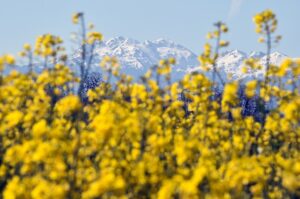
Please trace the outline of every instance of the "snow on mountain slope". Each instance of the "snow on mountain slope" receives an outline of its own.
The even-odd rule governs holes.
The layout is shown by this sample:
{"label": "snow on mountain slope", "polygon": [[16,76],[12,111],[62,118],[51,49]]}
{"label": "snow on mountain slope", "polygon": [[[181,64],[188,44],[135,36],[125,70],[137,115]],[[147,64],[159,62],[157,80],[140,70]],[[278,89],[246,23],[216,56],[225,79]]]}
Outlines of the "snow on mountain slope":
{"label": "snow on mountain slope", "polygon": [[152,64],[152,60],[149,58],[148,53],[147,53],[142,50],[140,42],[137,41],[132,39],[126,39],[122,37],[118,37],[109,40],[103,43],[102,43],[100,47],[96,49],[96,54],[98,59],[102,59],[105,56],[114,56],[118,58],[122,67],[130,67],[138,69],[140,69],[144,67]]}
{"label": "snow on mountain slope", "polygon": [[[261,52],[252,51],[249,55],[241,51],[237,50],[234,50],[223,53],[218,59],[217,62],[216,67],[219,73],[224,81],[228,81],[230,76],[230,80],[239,80],[248,81],[254,79],[263,79],[265,72],[265,68],[267,61],[267,55]],[[258,62],[262,65],[262,69],[245,73],[242,71],[245,66],[244,61],[249,58],[253,58],[258,60]],[[279,52],[275,52],[270,54],[270,63],[276,65],[280,65],[282,61],[289,57]],[[200,67],[195,67],[187,72],[201,71]],[[213,76],[211,72],[205,72],[206,75],[211,78]]]}
{"label": "snow on mountain slope", "polygon": [[[248,55],[243,52],[236,50],[234,50],[219,59],[217,63],[219,69],[223,70],[228,76],[228,74],[232,75],[232,79],[249,79],[258,78],[258,79],[263,77],[265,72],[265,67],[267,64],[267,55],[261,52],[257,52],[253,51]],[[259,63],[263,66],[261,70],[253,71],[249,73],[246,73],[246,74],[242,72],[243,67],[245,66],[244,61],[249,58],[253,58],[259,60]],[[270,62],[271,64],[280,65],[282,61],[286,58],[288,57],[283,54],[278,52],[275,52],[270,55]]]}
{"label": "snow on mountain slope", "polygon": [[[99,70],[99,62],[106,56],[115,57],[119,60],[121,68],[121,72],[128,74],[132,76],[136,79],[142,75],[152,66],[158,64],[161,59],[166,59],[171,57],[176,58],[176,64],[173,68],[172,79],[175,80],[179,80],[186,73],[188,69],[192,68],[198,65],[197,55],[188,49],[183,46],[176,43],[172,41],[164,39],[158,39],[153,41],[147,40],[142,42],[132,39],[121,37],[116,37],[103,42],[95,50],[94,54],[94,58],[92,70]],[[80,58],[80,50],[72,55],[71,62],[74,67]]]}
{"label": "snow on mountain slope", "polygon": [[146,41],[145,40],[144,45],[151,49],[154,54],[159,55],[154,59],[155,63],[157,63],[157,59],[166,59],[172,57],[176,58],[177,63],[175,67],[175,70],[180,71],[184,71],[189,68],[194,67],[198,65],[197,56],[191,51],[181,45],[175,43],[169,40],[162,39],[158,39],[152,42],[150,41]]}
{"label": "snow on mountain slope", "polygon": [[247,58],[247,54],[238,50],[234,50],[223,54],[218,60],[217,63],[217,68],[223,72],[224,74],[229,75],[229,74],[233,76],[231,77],[234,79],[240,78],[241,74],[241,68],[245,59]]}
{"label": "snow on mountain slope", "polygon": [[250,58],[259,59],[263,58],[266,54],[262,52],[258,51],[252,51],[249,55],[248,57]]}
{"label": "snow on mountain slope", "polygon": [[177,71],[181,70],[185,71],[189,67],[193,67],[197,65],[197,56],[193,52],[182,46],[171,41],[163,39],[160,39],[152,41],[147,40],[143,42],[140,42],[132,39],[128,39],[123,37],[116,37],[102,43],[99,48],[96,49],[96,58],[101,59],[106,55],[110,56],[114,56],[118,58],[123,69],[124,68],[128,68],[141,69],[148,68],[158,63],[159,60],[168,58],[172,57],[176,58],[177,62],[173,70]]}
{"label": "snow on mountain slope", "polygon": [[[161,38],[153,41],[147,40],[143,42],[122,37],[116,37],[103,42],[99,47],[95,49],[94,69],[98,69],[98,64],[104,56],[114,56],[118,58],[121,66],[121,72],[124,72],[137,78],[142,75],[152,66],[157,64],[162,59],[166,59],[172,57],[176,58],[177,63],[173,68],[172,76],[177,80],[187,73],[201,70],[197,59],[197,55],[187,48],[172,41]],[[262,70],[253,71],[245,74],[241,71],[244,66],[244,61],[249,58],[254,58],[260,60],[260,63],[265,67],[267,59],[266,53],[254,51],[248,54],[238,50],[231,50],[221,54],[217,61],[216,67],[224,80],[228,80],[229,75],[233,80],[242,79],[247,80],[255,78],[260,79],[264,77],[265,70],[263,66]],[[279,65],[287,56],[279,52],[275,52],[270,55],[270,63]],[[77,51],[72,59],[75,60],[81,56]],[[206,75],[211,78],[213,76],[211,72],[206,72]]]}
{"label": "snow on mountain slope", "polygon": [[[277,51],[273,53],[270,56],[270,63],[276,65],[280,64],[284,59],[288,58],[288,56],[284,54]],[[260,60],[262,65],[266,65],[267,61],[267,56],[263,56],[265,57],[261,57],[263,58]]]}

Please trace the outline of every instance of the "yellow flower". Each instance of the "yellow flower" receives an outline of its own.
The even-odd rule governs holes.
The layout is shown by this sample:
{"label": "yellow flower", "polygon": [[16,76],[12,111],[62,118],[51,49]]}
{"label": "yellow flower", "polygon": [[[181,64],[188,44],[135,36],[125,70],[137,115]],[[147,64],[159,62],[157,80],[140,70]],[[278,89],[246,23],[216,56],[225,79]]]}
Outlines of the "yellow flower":
{"label": "yellow flower", "polygon": [[248,71],[248,69],[245,65],[244,68],[243,66],[241,70],[242,72],[242,73],[246,74]]}
{"label": "yellow flower", "polygon": [[176,60],[174,58],[170,58],[166,60],[160,60],[159,65],[159,67],[157,69],[157,73],[161,75],[166,75],[171,73],[171,68],[172,70],[171,65],[172,65],[176,64]]}
{"label": "yellow flower", "polygon": [[61,116],[68,116],[72,115],[72,114],[77,112],[81,107],[81,103],[79,97],[74,95],[70,95],[63,98],[59,101],[57,103],[55,106],[55,109],[57,113]]}
{"label": "yellow flower", "polygon": [[224,24],[222,24],[221,27],[221,31],[225,33],[229,32],[228,31],[228,27]]}
{"label": "yellow flower", "polygon": [[222,107],[223,111],[228,111],[230,106],[236,105],[238,97],[237,99],[238,84],[237,82],[233,82],[233,83],[226,84],[224,90],[222,102]]}
{"label": "yellow flower", "polygon": [[17,54],[21,57],[24,57],[28,54],[26,52],[22,51]]}
{"label": "yellow flower", "polygon": [[0,57],[0,72],[2,72],[4,68],[4,58]]}
{"label": "yellow flower", "polygon": [[[256,32],[259,34],[269,35],[275,32],[277,28],[277,22],[276,15],[270,10],[266,10],[262,12],[257,14],[253,17],[253,22],[255,23],[256,27]],[[278,43],[280,39],[280,37],[276,37],[279,38],[274,41]],[[259,41],[260,43],[264,42],[264,40],[260,38]]]}
{"label": "yellow flower", "polygon": [[3,194],[4,198],[9,199],[14,198],[18,198],[23,197],[26,191],[24,186],[20,186],[21,184],[20,180],[21,181],[19,177],[15,176],[9,181],[7,186]]}
{"label": "yellow flower", "polygon": [[47,125],[47,124],[46,120],[40,120],[40,121],[36,123],[33,127],[32,132],[34,136],[39,137],[43,136],[47,131],[48,130]]}
{"label": "yellow flower", "polygon": [[286,75],[287,71],[292,65],[293,63],[291,59],[285,59],[281,64],[278,71],[277,72],[277,76],[282,77],[284,77]]}
{"label": "yellow flower", "polygon": [[172,57],[173,58],[169,58],[169,62],[171,65],[175,65],[176,63],[176,59]]}
{"label": "yellow flower", "polygon": [[240,119],[241,119],[241,108],[240,107],[238,108],[231,109],[231,111],[233,118],[237,120]]}
{"label": "yellow flower", "polygon": [[25,43],[23,47],[25,51],[30,51],[31,49],[31,48],[30,44],[26,43],[26,45]]}
{"label": "yellow flower", "polygon": [[96,42],[97,41],[102,41],[103,39],[103,35],[101,33],[97,32],[89,32],[88,35],[88,41],[86,41],[90,44],[92,44]]}
{"label": "yellow flower", "polygon": [[15,60],[14,56],[13,56],[9,54],[8,54],[4,56],[5,63],[10,64],[8,65],[12,65],[15,64]]}
{"label": "yellow flower", "polygon": [[221,40],[219,44],[221,47],[225,47],[229,45],[229,42],[227,41]]}
{"label": "yellow flower", "polygon": [[82,13],[77,13],[73,14],[72,18],[72,22],[75,24],[78,24],[79,20],[79,19],[82,15]]}
{"label": "yellow flower", "polygon": [[207,40],[208,39],[212,39],[213,38],[213,34],[209,33],[206,35]]}
{"label": "yellow flower", "polygon": [[285,117],[289,120],[296,121],[298,117],[299,119],[300,113],[300,103],[294,102],[290,102],[290,103],[285,106],[284,105],[283,111],[285,115]]}
{"label": "yellow flower", "polygon": [[5,122],[7,126],[7,128],[12,128],[16,126],[21,123],[22,120],[24,115],[21,111],[12,111],[14,112],[10,112],[7,116],[6,114],[5,121]]}
{"label": "yellow flower", "polygon": [[261,36],[258,40],[259,43],[264,43],[265,41],[266,40],[262,37]]}
{"label": "yellow flower", "polygon": [[259,15],[255,15],[255,18],[254,16],[253,21],[257,24],[261,24],[262,23],[264,19],[262,15],[258,14]]}
{"label": "yellow flower", "polygon": [[250,81],[246,84],[245,93],[248,98],[250,98],[254,97],[254,96],[256,92],[257,86],[257,81],[255,80],[251,80],[253,81]]}
{"label": "yellow flower", "polygon": [[160,189],[158,193],[158,199],[172,199],[173,193],[176,186],[177,185],[173,182],[171,181],[168,181],[164,182],[164,183]]}

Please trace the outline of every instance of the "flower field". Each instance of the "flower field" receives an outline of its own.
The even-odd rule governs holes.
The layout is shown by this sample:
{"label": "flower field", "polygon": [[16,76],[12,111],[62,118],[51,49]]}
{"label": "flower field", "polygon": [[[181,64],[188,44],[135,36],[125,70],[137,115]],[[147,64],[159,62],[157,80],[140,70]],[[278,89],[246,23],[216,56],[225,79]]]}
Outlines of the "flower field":
{"label": "flower field", "polygon": [[[88,81],[92,56],[90,52],[102,39],[102,34],[93,30],[93,24],[86,27],[83,13],[76,13],[73,17],[73,23],[81,29],[76,38],[80,41],[81,61],[78,65],[79,76],[68,67],[68,60],[60,37],[49,34],[38,37],[34,46],[26,44],[20,54],[28,65],[28,73],[22,73],[12,69],[17,62],[14,56],[7,54],[0,58],[0,198],[9,199],[44,198],[83,198],[87,199],[102,198],[157,198],[161,199],[178,198],[186,199],[201,198],[205,199],[230,198],[300,198],[300,59],[287,59],[278,66],[273,66],[269,61],[265,67],[266,75],[264,80],[253,80],[243,84],[239,81],[225,82],[219,74],[215,64],[219,54],[230,43],[222,38],[230,30],[223,22],[216,22],[214,30],[207,35],[208,42],[204,47],[204,51],[199,57],[201,71],[211,70],[214,77],[210,79],[201,72],[187,74],[181,81],[175,82],[171,81],[171,68],[177,61],[173,58],[162,60],[137,81],[119,71],[120,65],[115,57],[106,57],[99,64],[103,72],[103,79],[91,89],[86,89],[84,82]],[[259,41],[266,45],[269,55],[274,44],[280,42],[281,36],[276,36],[277,22],[276,15],[269,9],[254,16],[253,20],[256,26],[256,31],[260,36]],[[245,72],[262,67],[255,59],[245,61]],[[256,113],[248,113],[241,100],[252,101],[256,106]],[[39,73],[34,72],[34,59],[39,60],[44,69]],[[12,68],[8,74],[3,73],[6,68]]]}

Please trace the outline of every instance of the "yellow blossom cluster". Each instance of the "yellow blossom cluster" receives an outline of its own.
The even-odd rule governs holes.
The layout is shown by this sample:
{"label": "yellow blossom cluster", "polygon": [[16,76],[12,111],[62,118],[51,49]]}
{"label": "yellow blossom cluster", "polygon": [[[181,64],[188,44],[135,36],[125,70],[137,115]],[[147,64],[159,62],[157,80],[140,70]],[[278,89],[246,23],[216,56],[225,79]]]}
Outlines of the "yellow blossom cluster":
{"label": "yellow blossom cluster", "polygon": [[[161,61],[158,65],[144,75],[141,82],[133,82],[129,76],[119,73],[119,65],[116,58],[105,57],[100,64],[109,77],[114,77],[115,81],[103,81],[95,88],[87,92],[88,102],[84,101],[75,92],[80,81],[68,67],[62,64],[58,64],[39,73],[23,74],[13,70],[7,75],[0,74],[0,186],[1,198],[8,199],[32,198],[37,199],[83,198],[87,199],[102,198],[107,199],[124,198],[154,198],[165,199],[180,198],[184,199],[203,198],[207,199],[222,198],[275,198],[300,198],[300,84],[299,80],[300,62],[296,60],[285,60],[271,75],[275,81],[267,85],[269,92],[264,95],[276,102],[274,107],[264,114],[264,121],[258,121],[254,115],[243,115],[242,99],[238,95],[239,89],[245,89],[247,98],[254,99],[267,87],[262,87],[259,81],[250,81],[244,87],[237,81],[225,83],[221,98],[214,98],[215,90],[211,87],[214,83],[203,74],[197,72],[185,75],[182,80],[161,85],[158,78],[152,78],[153,73],[168,78],[173,66],[176,62],[173,58]],[[47,36],[39,39],[38,49],[42,48],[41,52],[57,43],[57,39]],[[0,66],[6,67],[12,62],[5,56],[0,58]],[[227,28],[220,24],[222,31],[227,33]],[[248,65],[256,65],[251,60]],[[72,20],[77,23],[78,16]],[[287,76],[290,81],[283,81]]]}
{"label": "yellow blossom cluster", "polygon": [[7,65],[11,65],[15,64],[15,60],[14,56],[10,55],[11,54],[7,54],[1,57],[0,58],[0,75],[4,69],[4,67],[7,63]]}
{"label": "yellow blossom cluster", "polygon": [[83,13],[74,13],[72,17],[72,21],[74,24],[78,24],[79,22],[80,17],[84,16],[83,15]]}
{"label": "yellow blossom cluster", "polygon": [[[50,34],[46,34],[38,37],[36,40],[34,53],[37,55],[43,56],[44,57],[51,56],[55,56],[57,52],[57,50],[64,50],[60,48],[60,43],[61,45],[63,41],[62,40],[60,37],[54,36]],[[25,46],[25,50],[27,48],[28,50],[28,47]]]}
{"label": "yellow blossom cluster", "polygon": [[224,84],[223,78],[220,75],[217,70],[216,65],[217,60],[219,56],[220,50],[220,49],[228,46],[230,41],[222,40],[223,33],[224,34],[228,32],[228,28],[226,24],[220,21],[216,23],[213,25],[217,28],[213,32],[209,32],[206,37],[209,40],[215,40],[216,42],[215,50],[213,53],[212,49],[212,45],[211,44],[207,42],[204,46],[204,52],[198,57],[199,63],[200,61],[200,66],[202,70],[207,71],[211,70],[213,73],[213,80],[212,80],[215,84],[215,75],[217,75],[221,83]]}
{"label": "yellow blossom cluster", "polygon": [[102,41],[103,37],[101,33],[97,32],[89,32],[88,34],[88,38],[87,42],[88,44],[92,44],[98,41]]}
{"label": "yellow blossom cluster", "polygon": [[159,64],[158,71],[157,69],[158,74],[163,75],[170,74],[171,72],[171,66],[176,64],[176,60],[174,58],[170,58],[167,60],[161,60]]}
{"label": "yellow blossom cluster", "polygon": [[[256,31],[258,34],[267,35],[275,32],[277,28],[278,24],[278,20],[276,19],[276,15],[274,14],[272,10],[265,10],[260,13],[256,14],[253,18],[253,22],[255,23],[256,27]],[[267,38],[261,37],[257,40],[261,43],[268,42],[266,43],[270,42],[270,38]],[[275,42],[278,43],[282,38],[279,34],[275,39]]]}

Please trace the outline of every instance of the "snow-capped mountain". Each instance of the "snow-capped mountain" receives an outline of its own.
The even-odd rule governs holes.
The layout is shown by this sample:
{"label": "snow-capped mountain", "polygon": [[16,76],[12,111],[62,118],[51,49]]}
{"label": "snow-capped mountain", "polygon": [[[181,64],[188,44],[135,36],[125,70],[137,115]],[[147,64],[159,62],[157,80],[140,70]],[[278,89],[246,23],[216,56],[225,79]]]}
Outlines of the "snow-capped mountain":
{"label": "snow-capped mountain", "polygon": [[118,58],[122,68],[141,69],[148,68],[158,63],[159,60],[168,58],[172,57],[176,58],[177,62],[174,68],[175,71],[185,70],[190,67],[194,67],[198,64],[196,54],[184,47],[171,41],[163,39],[159,39],[152,41],[147,40],[143,42],[139,42],[139,41],[122,37],[116,37],[102,43],[95,51],[99,60],[105,56],[114,56]]}
{"label": "snow-capped mountain", "polygon": [[[122,72],[138,77],[143,74],[152,66],[158,63],[162,59],[173,57],[176,58],[177,64],[174,66],[172,75],[177,79],[181,78],[185,74],[190,72],[201,71],[197,57],[197,55],[187,48],[170,40],[162,39],[158,39],[153,41],[147,40],[143,42],[122,37],[116,37],[103,42],[95,51],[95,65],[97,65],[104,56],[112,56],[117,57],[120,63]],[[254,51],[248,54],[238,50],[231,50],[221,54],[217,61],[217,68],[224,80],[228,80],[228,75],[232,79],[244,79],[246,80],[256,78],[262,78],[264,75],[264,67],[260,70],[243,73],[244,61],[249,58],[259,59],[262,66],[266,65],[267,58],[266,54],[262,52]],[[278,52],[275,52],[270,55],[270,63],[278,65],[288,56]],[[73,58],[75,60],[80,56],[75,54]],[[209,73],[205,73],[210,77],[213,75]]]}
{"label": "snow-capped mountain", "polygon": [[[159,39],[151,41],[149,40],[142,42],[132,39],[121,37],[116,37],[103,42],[95,49],[94,54],[94,69],[99,69],[99,62],[106,56],[115,57],[119,60],[121,68],[121,72],[131,75],[137,78],[145,73],[150,67],[155,65],[162,59],[166,59],[171,57],[176,58],[176,64],[173,68],[174,76],[173,80],[180,78],[190,69],[196,67],[198,64],[197,55],[187,48],[172,41],[164,39]],[[77,59],[80,59],[80,50],[74,54],[71,61],[75,64]]]}
{"label": "snow-capped mountain", "polygon": [[[237,50],[231,50],[233,51],[228,51],[224,53],[218,58],[217,62],[216,67],[219,73],[224,81],[233,80],[242,80],[247,81],[253,79],[263,79],[265,73],[265,69],[267,61],[267,55],[262,52],[252,51],[251,53],[247,54],[241,51]],[[249,69],[247,73],[243,72],[243,68],[245,67],[244,61],[249,58],[253,58],[257,60],[262,67],[262,68],[254,71]],[[270,63],[276,65],[280,65],[282,61],[289,57],[279,52],[275,52],[270,54]],[[188,72],[201,71],[198,66],[188,71]],[[212,72],[206,72],[206,76],[212,77]]]}

